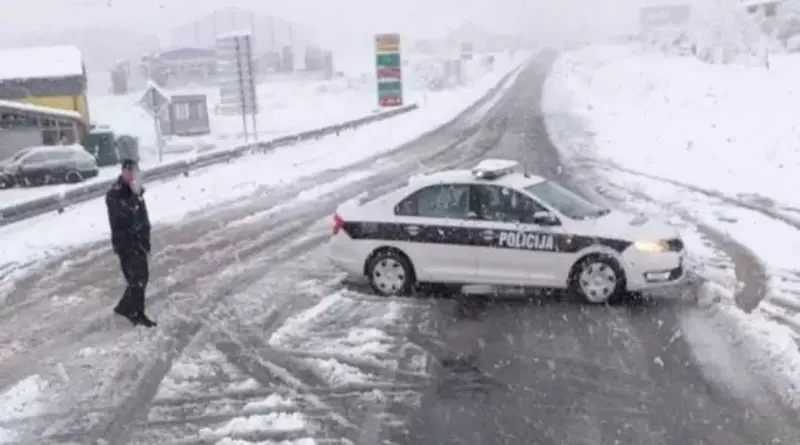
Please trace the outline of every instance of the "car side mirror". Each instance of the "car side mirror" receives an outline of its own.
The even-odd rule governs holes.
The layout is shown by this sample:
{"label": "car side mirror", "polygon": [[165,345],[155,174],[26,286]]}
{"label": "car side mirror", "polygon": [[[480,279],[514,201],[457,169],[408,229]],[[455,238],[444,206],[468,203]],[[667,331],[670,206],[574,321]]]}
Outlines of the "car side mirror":
{"label": "car side mirror", "polygon": [[534,213],[532,219],[532,223],[543,226],[556,226],[560,225],[560,221],[556,216],[549,212],[545,211],[538,211]]}

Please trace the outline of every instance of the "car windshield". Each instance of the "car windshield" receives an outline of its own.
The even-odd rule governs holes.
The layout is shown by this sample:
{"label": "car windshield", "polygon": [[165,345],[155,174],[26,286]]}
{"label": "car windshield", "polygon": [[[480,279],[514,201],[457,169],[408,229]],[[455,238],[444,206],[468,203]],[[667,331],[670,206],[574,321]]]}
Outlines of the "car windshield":
{"label": "car windshield", "polygon": [[565,216],[572,219],[580,219],[595,218],[609,213],[609,210],[590,202],[552,181],[545,181],[534,185],[526,187],[525,190],[541,201],[547,204]]}
{"label": "car windshield", "polygon": [[18,151],[14,154],[14,155],[10,157],[10,161],[14,162],[19,160],[31,151],[30,149],[23,149]]}

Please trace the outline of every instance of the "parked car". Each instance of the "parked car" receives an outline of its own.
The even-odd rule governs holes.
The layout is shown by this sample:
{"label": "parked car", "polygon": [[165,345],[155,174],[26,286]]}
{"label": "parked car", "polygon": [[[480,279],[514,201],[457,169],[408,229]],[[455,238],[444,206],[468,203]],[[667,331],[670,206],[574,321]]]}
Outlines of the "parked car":
{"label": "parked car", "polygon": [[0,187],[8,187],[16,185],[25,186],[42,185],[65,182],[70,183],[78,183],[88,178],[98,176],[99,170],[95,158],[80,145],[71,145],[67,146],[52,146],[30,147],[22,150],[0,165]]}
{"label": "parked car", "polygon": [[25,148],[16,152],[11,158],[0,161],[0,189],[15,187],[16,183],[16,173],[15,165],[21,158],[32,150],[32,148]]}

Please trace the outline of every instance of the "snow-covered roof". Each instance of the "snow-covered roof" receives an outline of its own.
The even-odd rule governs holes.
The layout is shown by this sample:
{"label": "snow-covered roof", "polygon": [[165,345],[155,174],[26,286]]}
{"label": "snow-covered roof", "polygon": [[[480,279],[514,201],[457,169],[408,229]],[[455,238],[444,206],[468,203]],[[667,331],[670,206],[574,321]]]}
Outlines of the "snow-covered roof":
{"label": "snow-covered roof", "polygon": [[164,51],[154,54],[152,57],[165,60],[195,59],[200,58],[212,58],[216,56],[216,52],[214,49],[194,47],[183,47]]}
{"label": "snow-covered roof", "polygon": [[6,100],[0,100],[0,108],[16,110],[23,112],[27,111],[28,112],[56,117],[60,117],[70,119],[75,119],[82,120],[81,114],[75,111],[41,106]]}
{"label": "snow-covered roof", "polygon": [[228,39],[240,37],[246,37],[252,35],[252,31],[248,29],[242,29],[238,30],[234,30],[216,35],[217,40],[224,39]]}
{"label": "snow-covered roof", "polygon": [[80,50],[75,46],[67,45],[59,46],[17,48],[9,49],[0,49],[0,80],[24,79],[33,78],[54,78],[75,76],[83,74],[83,60]]}
{"label": "snow-covered roof", "polygon": [[742,0],[742,4],[746,7],[759,6],[763,6],[781,3],[783,1],[781,0]]}

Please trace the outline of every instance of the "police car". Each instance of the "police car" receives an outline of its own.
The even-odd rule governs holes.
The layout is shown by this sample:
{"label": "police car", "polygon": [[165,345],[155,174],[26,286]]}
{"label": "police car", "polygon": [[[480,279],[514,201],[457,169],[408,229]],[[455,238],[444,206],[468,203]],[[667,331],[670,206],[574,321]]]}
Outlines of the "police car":
{"label": "police car", "polygon": [[333,264],[352,274],[366,275],[374,291],[385,296],[409,294],[417,283],[506,285],[569,289],[591,303],[616,302],[627,293],[678,284],[684,277],[684,244],[674,228],[647,218],[597,206],[554,182],[518,171],[519,163],[510,160],[486,159],[470,170],[449,170],[411,178],[407,186],[381,196],[363,195],[340,206],[334,215],[329,255]]}

